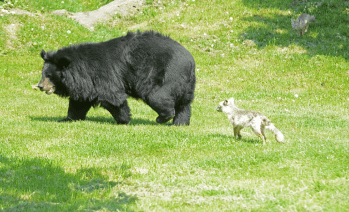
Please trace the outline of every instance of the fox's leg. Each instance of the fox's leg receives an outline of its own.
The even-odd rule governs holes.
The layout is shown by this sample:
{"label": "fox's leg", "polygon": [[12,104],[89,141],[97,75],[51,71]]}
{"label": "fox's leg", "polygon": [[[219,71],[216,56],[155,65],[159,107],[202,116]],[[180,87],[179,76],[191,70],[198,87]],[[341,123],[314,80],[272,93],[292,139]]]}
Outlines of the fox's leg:
{"label": "fox's leg", "polygon": [[264,146],[266,143],[264,136],[262,134],[261,129],[261,125],[259,124],[257,124],[253,126],[252,125],[252,129],[255,134],[259,137],[260,137],[263,143]]}
{"label": "fox's leg", "polygon": [[237,139],[238,131],[238,126],[234,126],[234,138]]}
{"label": "fox's leg", "polygon": [[239,139],[243,138],[242,137],[240,131],[241,131],[243,127],[239,127],[237,133]]}
{"label": "fox's leg", "polygon": [[234,126],[234,135],[235,139],[241,139],[242,137],[240,133],[240,132],[243,127],[239,126]]}
{"label": "fox's leg", "polygon": [[263,145],[267,144],[266,143],[266,142],[263,135],[259,134],[258,136],[262,139]]}
{"label": "fox's leg", "polygon": [[267,141],[265,134],[265,127],[263,124],[261,127],[261,133],[264,138],[265,142]]}
{"label": "fox's leg", "polygon": [[308,22],[306,25],[305,32],[307,32],[309,26]]}

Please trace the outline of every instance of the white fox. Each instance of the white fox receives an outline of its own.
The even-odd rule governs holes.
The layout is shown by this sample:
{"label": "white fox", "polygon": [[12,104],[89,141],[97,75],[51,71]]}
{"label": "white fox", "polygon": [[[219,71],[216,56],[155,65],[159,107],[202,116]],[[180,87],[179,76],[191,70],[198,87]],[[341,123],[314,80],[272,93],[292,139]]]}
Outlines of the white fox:
{"label": "white fox", "polygon": [[274,133],[277,142],[284,142],[284,136],[274,125],[268,118],[259,112],[240,109],[234,104],[234,98],[230,98],[229,100],[225,100],[219,103],[219,106],[217,107],[217,111],[226,113],[234,128],[234,135],[235,139],[242,137],[240,133],[241,129],[245,127],[251,127],[253,131],[256,135],[262,139],[264,145],[266,142],[266,138],[264,132],[264,128]]}

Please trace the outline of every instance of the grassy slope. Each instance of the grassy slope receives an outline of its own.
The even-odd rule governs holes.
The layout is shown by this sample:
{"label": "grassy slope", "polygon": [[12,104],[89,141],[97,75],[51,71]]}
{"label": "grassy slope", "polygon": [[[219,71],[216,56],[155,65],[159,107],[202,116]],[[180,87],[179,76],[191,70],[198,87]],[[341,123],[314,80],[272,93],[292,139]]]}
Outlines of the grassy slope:
{"label": "grassy slope", "polygon": [[[348,93],[349,63],[348,7],[340,1],[329,1],[317,7],[310,1],[293,6],[290,1],[173,1],[149,1],[142,14],[131,17],[118,18],[98,26],[94,32],[90,32],[67,18],[49,15],[48,11],[61,8],[55,3],[49,4],[44,1],[20,1],[14,6],[35,12],[43,8],[41,17],[16,16],[12,15],[0,17],[0,210],[68,211],[97,210],[111,211],[118,210],[197,211],[245,210],[302,211],[340,211],[348,208],[347,198],[349,194],[348,179],[348,112],[349,97]],[[155,124],[156,114],[142,102],[129,99],[134,120],[127,126],[117,126],[111,116],[103,108],[89,111],[87,122],[62,123],[55,122],[66,115],[68,101],[54,96],[48,96],[31,90],[29,86],[39,81],[42,63],[39,53],[41,49],[55,49],[74,43],[106,40],[118,36],[129,30],[157,30],[172,37],[191,51],[197,63],[197,88],[191,125],[187,127],[171,127]],[[284,134],[287,142],[282,145],[276,143],[271,134],[266,134],[271,142],[264,147],[248,128],[242,131],[243,141],[234,141],[231,127],[223,114],[214,112],[218,102],[232,96],[236,98],[240,107],[261,111],[269,117]],[[316,16],[316,23],[311,23],[308,34],[298,38],[290,25],[290,17],[295,18],[304,11]],[[84,11],[99,8],[95,2],[86,1],[75,1],[70,11]]]}

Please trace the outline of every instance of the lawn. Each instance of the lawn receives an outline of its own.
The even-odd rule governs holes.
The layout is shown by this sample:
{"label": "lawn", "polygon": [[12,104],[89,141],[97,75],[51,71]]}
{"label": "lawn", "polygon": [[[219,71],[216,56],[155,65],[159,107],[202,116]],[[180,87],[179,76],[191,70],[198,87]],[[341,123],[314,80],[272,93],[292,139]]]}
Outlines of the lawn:
{"label": "lawn", "polygon": [[[20,8],[37,14],[33,16],[6,14],[0,17],[0,210],[7,211],[348,211],[349,175],[349,4],[341,0],[305,1],[247,0],[171,0],[147,0],[139,13],[133,16],[114,16],[111,20],[100,23],[90,31],[69,18],[51,15],[51,11],[64,8],[72,12],[93,10],[112,1],[78,0],[52,1],[16,0],[12,5],[0,0],[0,9]],[[40,81],[43,62],[40,56],[41,49],[54,50],[76,43],[105,41],[138,30],[155,30],[176,40],[191,52],[195,59],[197,81],[190,126],[177,127],[156,123],[157,114],[143,102],[129,98],[132,119],[129,125],[118,125],[109,113],[102,108],[90,109],[86,120],[69,123],[57,123],[67,115],[68,99],[32,90],[31,86]],[[267,133],[267,145],[263,145],[250,129],[242,129],[242,140],[234,140],[233,129],[225,115],[215,110],[219,102],[234,96],[237,105],[241,108],[263,112],[285,136],[285,144],[277,143],[271,133]],[[304,12],[315,16],[316,20],[310,24],[308,32],[299,38],[291,26],[291,18],[296,18]]]}

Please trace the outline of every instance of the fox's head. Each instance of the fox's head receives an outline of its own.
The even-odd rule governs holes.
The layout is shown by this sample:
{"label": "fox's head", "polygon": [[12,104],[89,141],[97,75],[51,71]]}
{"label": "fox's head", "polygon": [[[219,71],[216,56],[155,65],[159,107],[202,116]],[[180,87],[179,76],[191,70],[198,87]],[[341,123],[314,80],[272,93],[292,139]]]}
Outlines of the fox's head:
{"label": "fox's head", "polygon": [[232,96],[229,100],[225,100],[219,103],[219,106],[215,109],[219,112],[227,112],[223,109],[229,108],[229,111],[234,105],[235,107],[234,103],[234,99]]}

